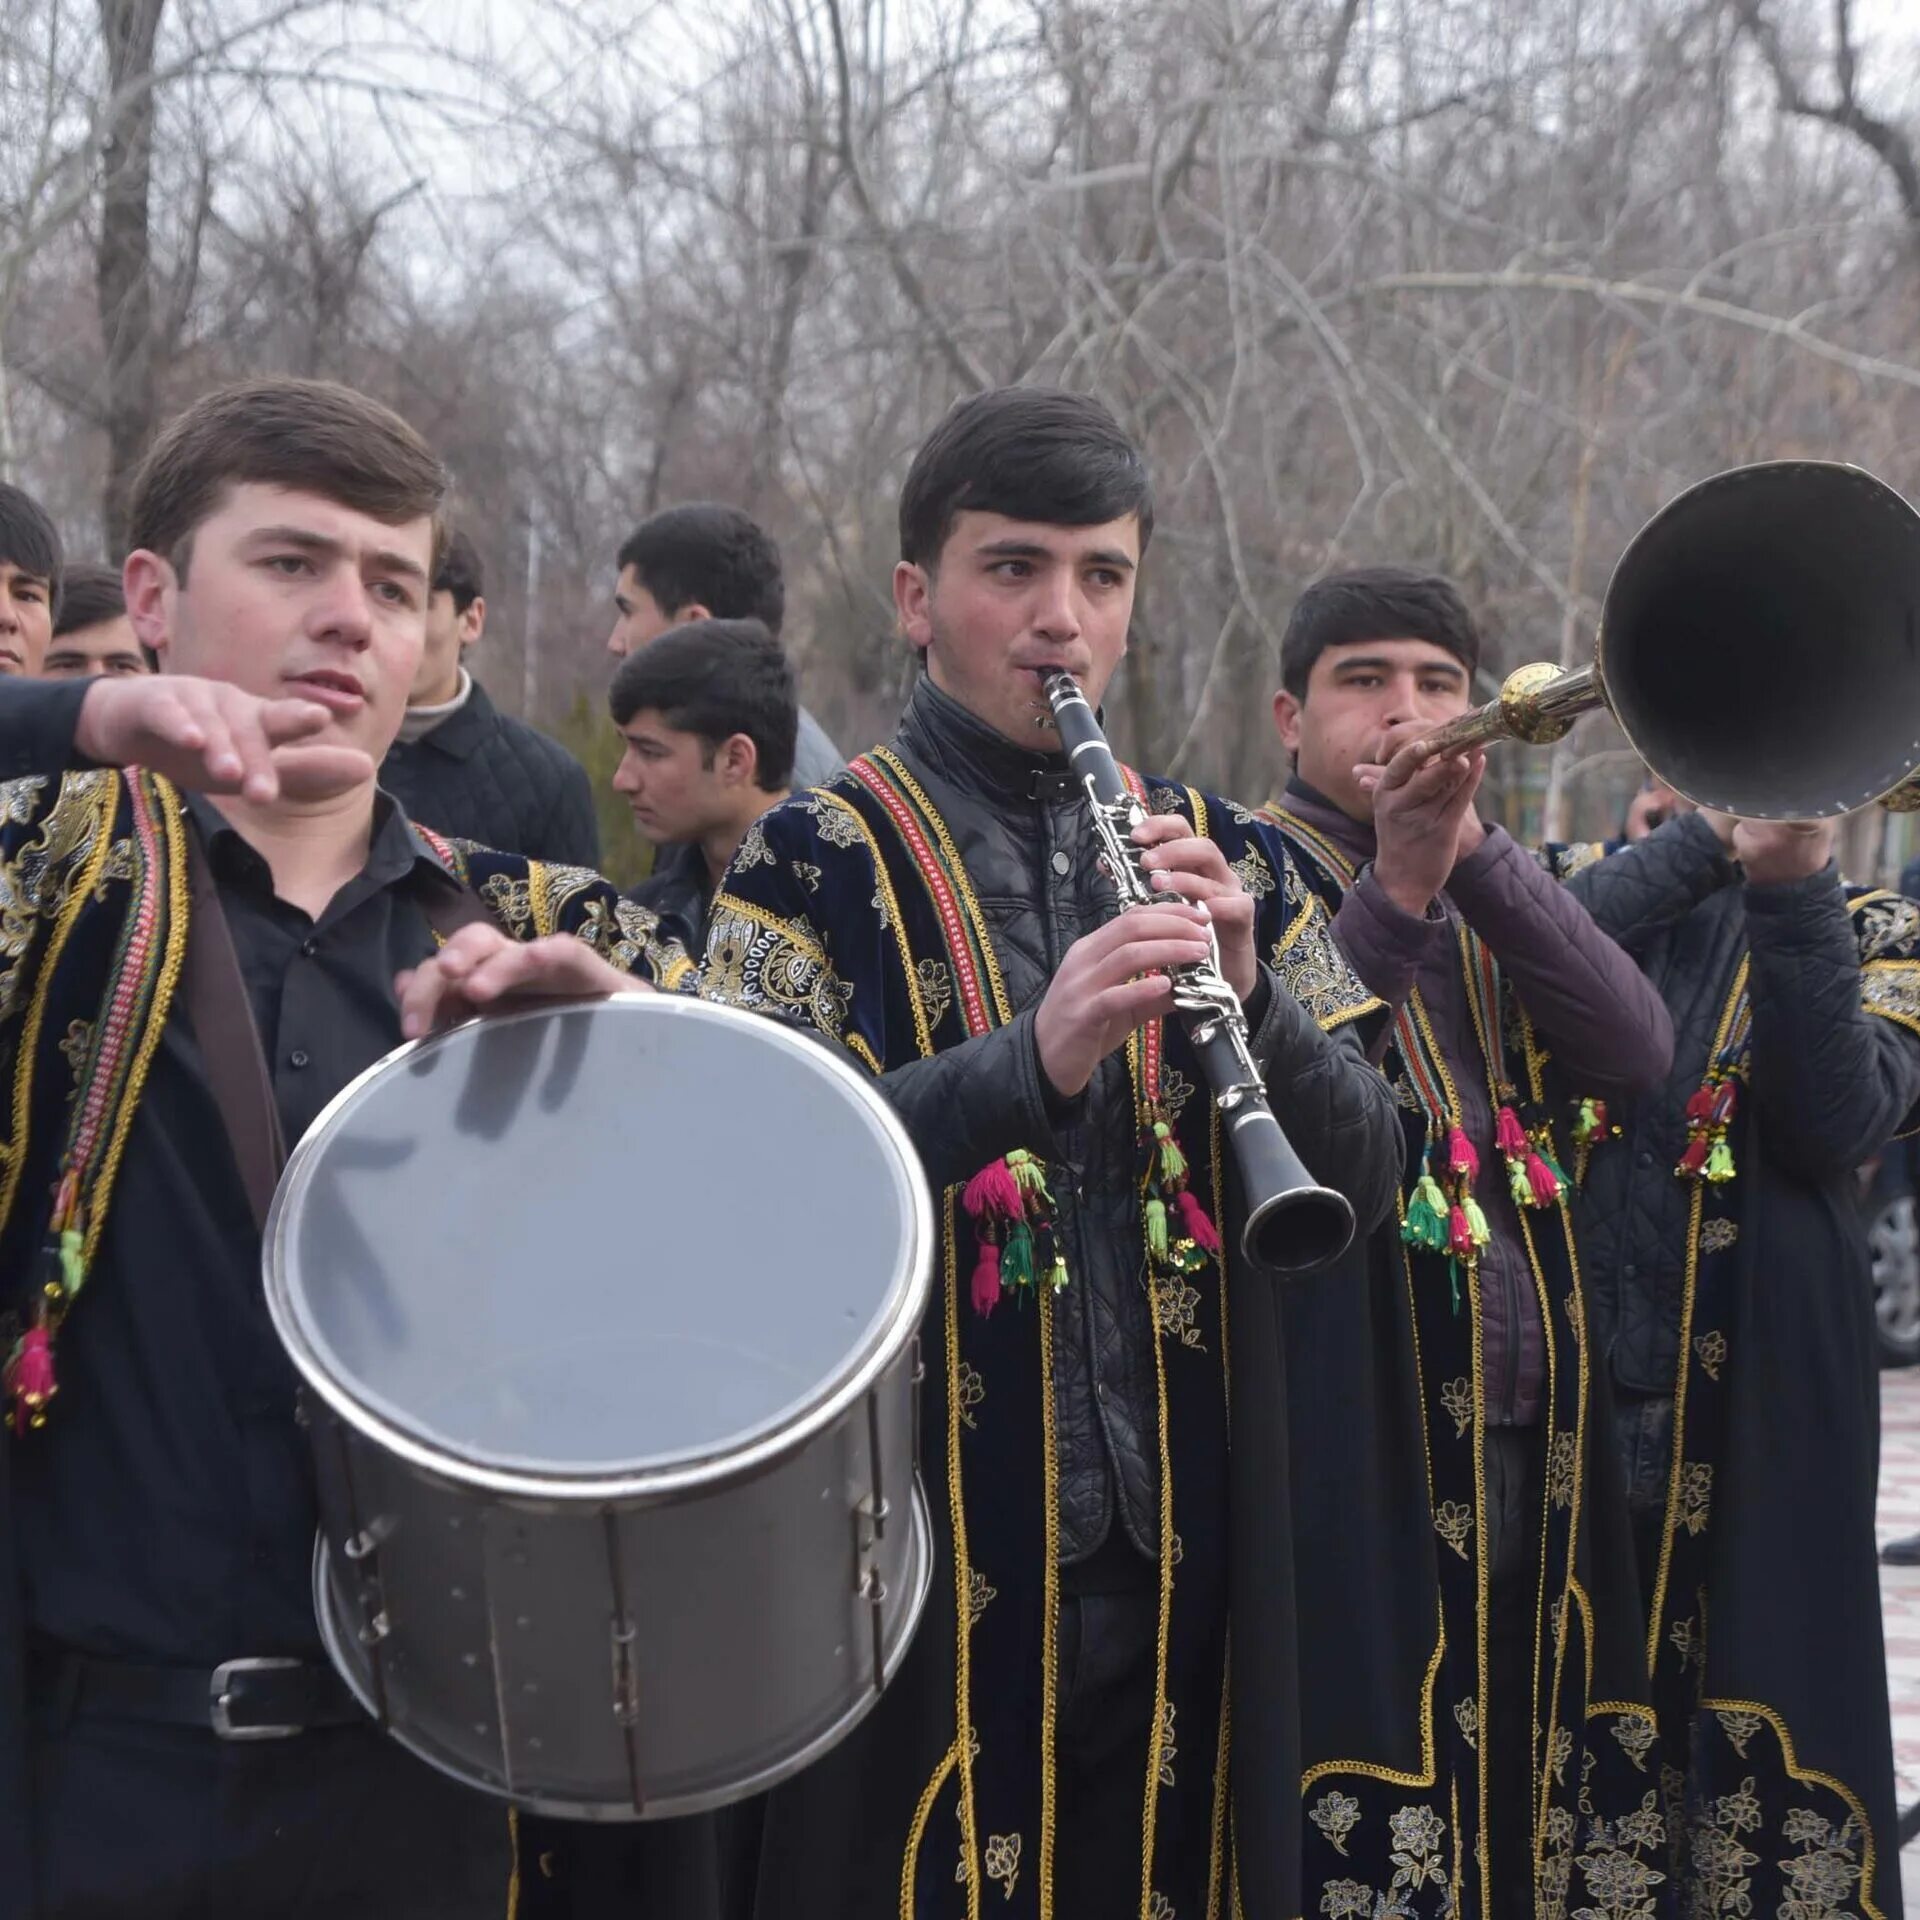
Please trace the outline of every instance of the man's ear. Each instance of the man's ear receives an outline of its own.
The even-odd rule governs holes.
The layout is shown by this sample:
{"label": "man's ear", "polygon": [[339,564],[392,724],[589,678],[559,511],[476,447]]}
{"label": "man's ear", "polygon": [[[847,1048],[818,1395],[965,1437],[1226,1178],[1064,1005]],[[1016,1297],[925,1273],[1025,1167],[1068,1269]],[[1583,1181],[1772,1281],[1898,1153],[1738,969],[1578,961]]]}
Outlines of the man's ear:
{"label": "man's ear", "polygon": [[123,585],[128,617],[140,644],[156,656],[161,670],[173,670],[170,658],[174,606],[179,583],[172,563],[151,550],[139,549],[129,554],[123,565]]}
{"label": "man's ear", "polygon": [[474,644],[481,636],[484,629],[486,614],[485,598],[477,595],[458,619],[458,640],[462,650]]}
{"label": "man's ear", "polygon": [[1277,732],[1288,753],[1297,757],[1303,729],[1303,701],[1283,687],[1273,697],[1273,714]]}
{"label": "man's ear", "polygon": [[721,742],[716,759],[716,767],[724,780],[731,784],[756,785],[758,753],[755,744],[748,734],[736,732]]}
{"label": "man's ear", "polygon": [[930,610],[932,583],[930,572],[917,564],[902,560],[896,566],[892,582],[898,629],[915,650],[924,656],[932,644],[933,632]]}
{"label": "man's ear", "polygon": [[672,611],[670,618],[673,626],[685,625],[693,622],[709,620],[714,617],[709,608],[704,604],[697,601],[692,601]]}

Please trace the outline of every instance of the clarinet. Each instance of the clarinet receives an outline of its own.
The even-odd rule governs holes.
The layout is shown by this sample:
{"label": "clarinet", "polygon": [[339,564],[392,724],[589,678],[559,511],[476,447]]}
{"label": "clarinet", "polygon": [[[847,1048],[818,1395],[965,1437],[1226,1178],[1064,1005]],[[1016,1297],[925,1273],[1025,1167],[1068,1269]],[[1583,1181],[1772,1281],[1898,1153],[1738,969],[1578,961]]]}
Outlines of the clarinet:
{"label": "clarinet", "polygon": [[[1217,937],[1209,927],[1209,959],[1169,970],[1175,1007],[1221,1116],[1247,1206],[1241,1249],[1252,1264],[1274,1275],[1310,1270],[1340,1257],[1353,1239],[1356,1218],[1345,1196],[1318,1183],[1300,1160],[1271,1109],[1262,1075],[1252,1057],[1244,1010],[1220,969]],[[1154,890],[1130,836],[1147,816],[1122,776],[1098,720],[1073,676],[1061,671],[1046,678],[1045,690],[1069,764],[1083,782],[1101,862],[1115,885],[1122,909],[1153,904],[1163,897]]]}

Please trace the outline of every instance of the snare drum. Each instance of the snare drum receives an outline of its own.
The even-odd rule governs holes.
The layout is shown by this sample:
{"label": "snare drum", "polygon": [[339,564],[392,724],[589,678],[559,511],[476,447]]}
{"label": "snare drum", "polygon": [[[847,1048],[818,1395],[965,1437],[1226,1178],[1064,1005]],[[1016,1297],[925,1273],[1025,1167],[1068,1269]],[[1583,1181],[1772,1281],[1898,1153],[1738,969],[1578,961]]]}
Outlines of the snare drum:
{"label": "snare drum", "polygon": [[834,1048],[763,1017],[656,994],[504,1014],[399,1049],[340,1093],[292,1154],[268,1225],[265,1284],[274,1322],[301,1375],[321,1498],[314,1595],[324,1641],[350,1688],[396,1739],[450,1776],[529,1808],[581,1819],[691,1814],[768,1788],[832,1746],[867,1713],[912,1636],[931,1578],[931,1535],[916,1472],[918,1328],[929,1295],[933,1232],[928,1190],[906,1133],[869,1080]]}

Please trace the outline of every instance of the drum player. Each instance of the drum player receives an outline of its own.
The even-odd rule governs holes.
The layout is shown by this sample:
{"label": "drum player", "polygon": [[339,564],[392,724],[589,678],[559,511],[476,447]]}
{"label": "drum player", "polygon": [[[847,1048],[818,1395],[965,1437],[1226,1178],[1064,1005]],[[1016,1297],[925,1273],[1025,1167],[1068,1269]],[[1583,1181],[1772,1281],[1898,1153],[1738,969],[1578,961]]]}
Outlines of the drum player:
{"label": "drum player", "polygon": [[344,1083],[403,1039],[512,995],[584,996],[685,981],[688,956],[599,876],[444,842],[415,830],[374,784],[420,657],[446,474],[416,433],[381,404],[333,384],[267,379],[210,394],[164,430],[135,487],[125,594],[139,639],[162,656],[165,676],[0,687],[0,1048],[11,1063],[12,1113],[0,1166],[0,1264],[9,1323],[4,1389],[12,1422],[0,1527],[0,1915],[379,1915],[394,1920],[504,1913],[518,1880],[515,1822],[494,1803],[449,1783],[373,1729],[323,1662],[309,1589],[316,1502],[290,1365],[271,1332],[259,1284],[260,1225],[279,1159]]}

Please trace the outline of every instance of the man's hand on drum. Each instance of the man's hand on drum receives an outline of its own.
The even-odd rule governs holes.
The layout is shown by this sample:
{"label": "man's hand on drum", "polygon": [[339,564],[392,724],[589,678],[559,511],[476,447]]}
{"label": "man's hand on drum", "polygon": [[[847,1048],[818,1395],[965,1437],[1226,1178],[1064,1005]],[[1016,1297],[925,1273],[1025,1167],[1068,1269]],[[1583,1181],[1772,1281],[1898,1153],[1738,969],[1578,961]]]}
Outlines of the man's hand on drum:
{"label": "man's hand on drum", "polygon": [[491,925],[471,924],[460,929],[426,963],[395,978],[403,1038],[413,1039],[471,1016],[532,999],[586,999],[624,992],[651,991],[647,984],[614,968],[573,935],[554,935],[527,942],[516,941]]}
{"label": "man's hand on drum", "polygon": [[373,780],[375,765],[368,753],[339,741],[317,739],[332,719],[326,707],[303,698],[263,699],[231,684],[182,675],[96,678],[81,700],[74,742],[83,755],[103,766],[143,766],[197,792],[240,795],[256,803],[327,798]]}

